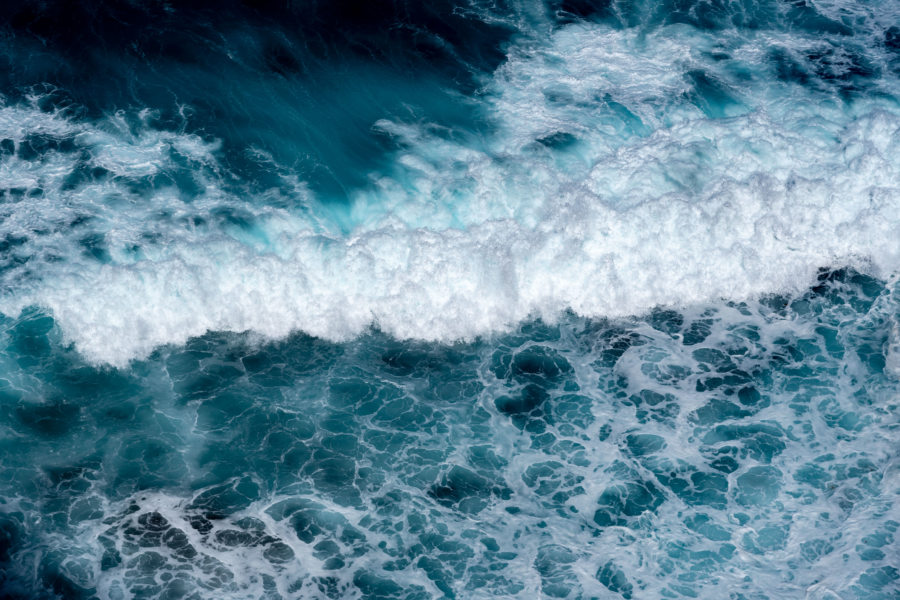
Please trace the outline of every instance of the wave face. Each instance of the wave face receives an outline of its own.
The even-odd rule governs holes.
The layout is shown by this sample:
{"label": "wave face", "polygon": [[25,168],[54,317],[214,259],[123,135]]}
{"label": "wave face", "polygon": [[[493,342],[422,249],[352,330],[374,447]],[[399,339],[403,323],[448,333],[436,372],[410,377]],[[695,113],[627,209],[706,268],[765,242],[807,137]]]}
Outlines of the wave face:
{"label": "wave face", "polygon": [[[31,305],[50,310],[70,341],[91,361],[122,366],[166,343],[181,344],[208,331],[252,331],[275,340],[297,330],[335,341],[350,340],[374,326],[398,338],[455,341],[506,331],[528,317],[554,321],[566,309],[590,318],[641,314],[653,308],[799,291],[813,281],[817,268],[850,265],[884,278],[896,271],[900,257],[900,150],[897,64],[876,16],[859,9],[860,31],[852,36],[822,13],[810,32],[798,31],[789,11],[769,26],[705,28],[668,20],[621,28],[593,20],[557,25],[545,36],[526,29],[505,43],[506,61],[484,73],[451,52],[479,87],[469,95],[438,66],[419,78],[409,57],[361,59],[341,42],[326,82],[313,73],[265,73],[248,55],[266,46],[246,29],[224,31],[221,46],[235,66],[166,60],[125,61],[138,89],[161,77],[180,113],[176,126],[154,105],[86,117],[92,110],[32,87],[27,98],[0,108],[0,134],[8,151],[3,163],[5,235],[9,248],[0,307],[11,316]],[[194,105],[197,84],[228,107]],[[206,86],[199,73],[216,66],[217,83]],[[315,50],[305,49],[294,61],[315,59]],[[118,93],[106,101],[121,107]]]}
{"label": "wave face", "polygon": [[900,594],[898,424],[900,365],[900,2],[638,1],[279,2],[25,1],[0,8],[0,596],[16,598],[594,598],[894,598]]}

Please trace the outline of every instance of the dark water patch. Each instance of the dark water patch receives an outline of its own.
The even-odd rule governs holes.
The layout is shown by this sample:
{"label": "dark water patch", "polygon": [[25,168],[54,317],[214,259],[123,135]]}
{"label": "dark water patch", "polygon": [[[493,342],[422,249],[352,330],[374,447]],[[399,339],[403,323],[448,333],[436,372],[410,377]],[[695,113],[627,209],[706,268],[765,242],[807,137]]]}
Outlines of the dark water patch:
{"label": "dark water patch", "polygon": [[825,15],[810,2],[799,0],[787,3],[768,1],[744,0],[736,2],[725,0],[669,0],[657,3],[649,3],[642,0],[555,0],[548,4],[560,23],[566,23],[586,19],[621,27],[649,27],[667,24],[684,24],[706,31],[718,31],[731,28],[754,30],[782,27],[796,29],[815,35],[833,35],[846,36],[854,34],[850,25]]}
{"label": "dark water patch", "polygon": [[691,101],[710,118],[722,118],[733,115],[741,106],[740,102],[735,98],[735,94],[722,82],[717,80],[714,76],[700,70],[692,70],[687,73],[686,77],[693,87],[695,92],[691,95]]}
{"label": "dark water patch", "polygon": [[[885,289],[884,284],[875,278],[851,268],[841,268],[839,269],[821,269],[817,277],[818,283],[811,288],[811,295],[821,296],[834,303],[849,304],[855,311],[866,312]],[[801,302],[810,298],[808,296],[800,299]]]}
{"label": "dark water patch", "polygon": [[64,399],[56,399],[45,404],[20,406],[16,411],[19,421],[26,427],[39,436],[49,438],[59,437],[69,432],[71,428],[78,426],[79,406],[66,403]]}
{"label": "dark water patch", "polygon": [[706,506],[723,509],[727,506],[727,493],[729,486],[727,478],[720,472],[701,469],[681,459],[673,459],[663,456],[646,457],[643,462],[656,476],[658,481],[688,505],[697,506]]}
{"label": "dark water patch", "polygon": [[887,49],[894,53],[900,53],[900,27],[896,26],[891,26],[884,31],[884,44]]}
{"label": "dark water patch", "polygon": [[738,426],[718,425],[703,437],[704,444],[713,444],[740,440],[742,448],[739,456],[743,459],[749,457],[761,463],[770,464],[773,457],[785,450],[784,433],[778,425],[760,424]]}
{"label": "dark water patch", "polygon": [[550,3],[550,7],[555,13],[557,20],[562,23],[568,23],[587,18],[595,18],[599,20],[607,20],[613,17],[615,3],[611,0],[561,0]]}
{"label": "dark water patch", "polygon": [[[360,3],[355,1],[315,2],[299,7],[287,2],[246,3],[238,1],[216,2],[194,2],[189,5],[161,5],[155,2],[77,2],[59,0],[54,2],[24,2],[4,9],[6,20],[13,29],[43,42],[46,46],[70,52],[70,61],[78,66],[95,64],[102,54],[121,50],[133,57],[153,62],[167,59],[184,64],[200,63],[212,51],[222,51],[223,41],[221,35],[246,23],[270,32],[260,45],[272,68],[295,73],[303,65],[299,58],[310,55],[318,59],[342,52],[351,52],[366,56],[404,51],[384,43],[390,40],[397,46],[408,46],[430,52],[435,60],[443,53],[454,52],[473,62],[480,60],[502,61],[498,44],[502,39],[503,29],[478,20],[450,1],[418,6],[388,0],[374,3]],[[440,57],[445,61],[454,59],[453,55]],[[97,43],[95,49],[87,45],[89,41]]]}
{"label": "dark water patch", "polygon": [[662,450],[666,447],[666,442],[662,437],[651,434],[631,434],[626,437],[625,442],[626,446],[631,454],[638,457],[654,454]]}
{"label": "dark water patch", "polygon": [[57,137],[49,135],[39,134],[31,134],[26,137],[18,144],[17,153],[18,158],[25,161],[33,161],[51,152],[71,153],[78,147],[72,137]]}
{"label": "dark water patch", "polygon": [[593,520],[599,527],[614,526],[627,526],[634,518],[642,515],[646,512],[653,512],[664,502],[665,497],[662,491],[650,481],[639,481],[613,485],[602,492],[597,502],[600,507],[594,512]]}
{"label": "dark water patch", "polygon": [[873,80],[880,76],[879,71],[859,52],[848,46],[829,46],[807,52],[806,58],[813,71],[819,80],[835,87],[847,94],[861,91]]}
{"label": "dark water patch", "polygon": [[817,35],[826,35],[830,34],[844,36],[849,36],[854,34],[852,27],[847,24],[828,17],[818,10],[815,5],[807,0],[793,0],[788,3],[787,19],[790,23],[809,33]]}
{"label": "dark water patch", "polygon": [[[315,2],[302,7],[289,3],[202,2],[186,4],[123,1],[92,3],[59,0],[51,2],[30,1],[0,8],[7,35],[2,43],[14,66],[0,76],[0,87],[14,99],[30,94],[34,83],[49,82],[48,90],[65,90],[57,102],[47,96],[47,109],[82,106],[95,119],[123,108],[155,110],[154,125],[162,129],[191,131],[225,140],[224,158],[229,167],[251,180],[264,175],[265,166],[248,159],[247,150],[262,149],[283,164],[297,166],[312,187],[327,197],[341,198],[352,188],[365,184],[367,173],[377,167],[391,145],[371,130],[378,118],[428,118],[453,128],[472,123],[471,107],[454,99],[454,90],[473,92],[483,74],[491,72],[505,57],[501,48],[514,30],[509,26],[451,2],[416,5],[393,0],[363,6],[355,2]],[[18,145],[25,159],[47,151],[48,140],[35,139]],[[352,90],[343,82],[354,79]]]}
{"label": "dark water patch", "polygon": [[705,537],[713,541],[727,541],[731,539],[731,534],[726,528],[714,523],[708,515],[704,513],[699,513],[685,520],[685,523],[690,529],[699,533]]}
{"label": "dark water patch", "polygon": [[674,336],[681,331],[684,325],[684,317],[679,311],[656,309],[650,313],[649,322],[654,328]]}
{"label": "dark water patch", "polygon": [[16,248],[24,245],[28,241],[28,237],[11,234],[7,234],[0,242],[0,255],[4,255]]}
{"label": "dark water patch", "polygon": [[388,371],[395,375],[403,377],[418,376],[425,376],[432,371],[442,371],[459,358],[452,351],[448,352],[437,349],[414,345],[410,348],[406,345],[392,345],[381,354],[381,360]]}
{"label": "dark water patch", "polygon": [[743,506],[763,506],[774,500],[778,493],[781,483],[781,471],[774,467],[757,466],[749,469],[737,478],[737,486],[736,501]]}
{"label": "dark water patch", "polygon": [[628,578],[624,572],[616,566],[614,562],[609,561],[600,568],[596,574],[596,579],[612,592],[619,594],[626,600],[631,600],[634,589],[633,585],[629,582]]}
{"label": "dark water patch", "polygon": [[484,509],[491,497],[495,496],[502,499],[509,499],[511,492],[505,485],[498,485],[464,467],[454,466],[430,489],[429,494],[438,502],[444,505],[453,507],[465,513],[477,513]]}
{"label": "dark water patch", "polygon": [[203,492],[195,498],[189,508],[202,511],[207,519],[222,519],[238,511],[246,508],[260,497],[260,491],[257,485],[249,478],[243,478],[235,482],[218,486]]}
{"label": "dark water patch", "polygon": [[511,397],[505,396],[495,400],[495,405],[500,412],[511,415],[524,414],[530,413],[539,407],[547,400],[548,396],[546,392],[539,386],[532,384],[524,387],[518,397]]}
{"label": "dark water patch", "polygon": [[558,132],[538,138],[537,142],[546,147],[555,150],[566,149],[576,144],[578,140],[573,134],[566,132]]}
{"label": "dark water patch", "polygon": [[635,406],[635,415],[640,423],[646,423],[652,420],[664,423],[673,424],[681,409],[675,396],[668,394],[664,395],[651,390],[643,390],[638,394],[633,395],[622,401],[625,405]]}

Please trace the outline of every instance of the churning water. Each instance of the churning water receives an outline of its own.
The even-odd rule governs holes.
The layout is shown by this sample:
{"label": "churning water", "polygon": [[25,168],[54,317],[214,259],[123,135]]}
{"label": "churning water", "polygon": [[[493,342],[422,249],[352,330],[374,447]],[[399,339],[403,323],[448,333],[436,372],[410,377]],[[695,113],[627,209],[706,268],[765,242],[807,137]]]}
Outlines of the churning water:
{"label": "churning water", "polygon": [[6,598],[513,598],[898,599],[900,589],[900,5],[896,0],[537,0],[218,2],[28,0],[0,7],[0,595]]}

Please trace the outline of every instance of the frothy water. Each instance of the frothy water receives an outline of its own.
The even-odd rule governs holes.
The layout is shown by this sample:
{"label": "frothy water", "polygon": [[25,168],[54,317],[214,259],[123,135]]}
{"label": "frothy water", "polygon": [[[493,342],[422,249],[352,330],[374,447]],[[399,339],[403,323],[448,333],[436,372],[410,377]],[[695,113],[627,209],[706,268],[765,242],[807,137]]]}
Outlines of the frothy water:
{"label": "frothy water", "polygon": [[26,595],[33,578],[66,597],[443,597],[599,596],[889,598],[896,592],[899,473],[896,466],[897,382],[886,355],[897,314],[896,290],[856,272],[823,273],[815,289],[797,297],[653,313],[645,320],[594,322],[570,317],[554,327],[534,321],[492,343],[457,345],[401,343],[379,334],[339,345],[299,335],[264,345],[246,336],[209,335],[159,353],[125,371],[96,370],[60,344],[60,331],[46,314],[30,313],[6,324],[4,469],[14,490],[4,504],[8,562],[6,589]]}
{"label": "frothy water", "polygon": [[[61,3],[3,10],[8,69],[0,113],[0,305],[2,328],[0,427],[0,592],[8,597],[187,598],[895,598],[900,592],[898,430],[900,371],[900,53],[898,3],[581,3],[488,5],[469,3],[417,9],[391,3],[365,10],[349,2],[297,12],[291,6],[194,8],[118,3],[88,11]],[[96,78],[98,60],[107,64],[108,79]]]}

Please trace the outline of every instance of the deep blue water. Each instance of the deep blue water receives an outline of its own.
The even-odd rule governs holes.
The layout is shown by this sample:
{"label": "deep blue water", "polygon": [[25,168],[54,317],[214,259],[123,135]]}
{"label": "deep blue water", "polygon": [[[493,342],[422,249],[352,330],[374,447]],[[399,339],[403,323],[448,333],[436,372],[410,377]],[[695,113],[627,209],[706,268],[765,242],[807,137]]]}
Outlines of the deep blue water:
{"label": "deep blue water", "polygon": [[900,3],[841,0],[400,2],[234,1],[205,2],[27,0],[0,6],[0,598],[395,598],[511,598],[898,599],[900,591]]}

